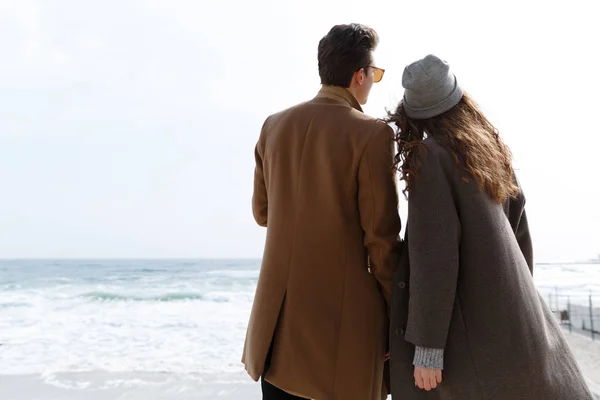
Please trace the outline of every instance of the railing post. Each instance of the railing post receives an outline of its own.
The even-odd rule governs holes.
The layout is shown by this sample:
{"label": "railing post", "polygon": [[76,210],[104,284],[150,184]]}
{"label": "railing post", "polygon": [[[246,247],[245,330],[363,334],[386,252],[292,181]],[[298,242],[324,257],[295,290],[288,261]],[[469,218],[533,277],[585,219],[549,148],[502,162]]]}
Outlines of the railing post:
{"label": "railing post", "polygon": [[569,332],[572,333],[572,322],[571,307],[570,296],[568,296],[567,305],[568,320],[569,326]]}
{"label": "railing post", "polygon": [[590,289],[589,302],[589,308],[590,320],[590,324],[591,334],[592,340],[595,340],[594,323],[593,319],[594,317],[593,308],[592,293]]}

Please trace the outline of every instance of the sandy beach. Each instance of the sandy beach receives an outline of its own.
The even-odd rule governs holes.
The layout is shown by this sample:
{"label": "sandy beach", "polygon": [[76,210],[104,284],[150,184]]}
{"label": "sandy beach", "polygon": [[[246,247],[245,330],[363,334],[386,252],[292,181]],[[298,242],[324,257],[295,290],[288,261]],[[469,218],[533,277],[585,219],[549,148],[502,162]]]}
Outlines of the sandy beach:
{"label": "sandy beach", "polygon": [[594,342],[589,336],[574,332],[565,334],[575,354],[583,373],[588,381],[588,385],[600,400],[600,335],[596,335],[596,339]]}

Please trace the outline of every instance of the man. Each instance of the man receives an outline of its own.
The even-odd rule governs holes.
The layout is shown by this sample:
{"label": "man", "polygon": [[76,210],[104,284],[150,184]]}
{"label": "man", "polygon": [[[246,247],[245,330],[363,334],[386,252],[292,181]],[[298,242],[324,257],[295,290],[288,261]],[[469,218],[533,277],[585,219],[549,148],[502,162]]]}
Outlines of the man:
{"label": "man", "polygon": [[383,384],[384,356],[387,348],[388,306],[391,294],[392,275],[398,262],[400,221],[397,210],[398,202],[393,164],[393,131],[384,123],[362,113],[361,104],[365,104],[373,83],[381,81],[383,70],[374,66],[373,53],[379,38],[373,29],[357,24],[335,26],[319,43],[318,58],[322,89],[314,99],[271,116],[265,121],[255,152],[256,163],[253,202],[254,217],[260,226],[268,227],[262,266],[244,348],[243,361],[248,372],[255,381],[262,377],[263,399],[378,400],[386,397],[387,391]]}

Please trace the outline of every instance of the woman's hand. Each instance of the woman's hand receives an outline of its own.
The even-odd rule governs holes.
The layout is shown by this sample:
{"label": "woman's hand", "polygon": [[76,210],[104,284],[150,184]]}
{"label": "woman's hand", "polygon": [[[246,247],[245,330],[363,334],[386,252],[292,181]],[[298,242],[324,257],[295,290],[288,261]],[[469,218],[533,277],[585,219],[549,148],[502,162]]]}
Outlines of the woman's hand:
{"label": "woman's hand", "polygon": [[442,370],[436,370],[415,366],[414,374],[415,382],[416,386],[427,391],[437,388],[438,384],[442,383]]}

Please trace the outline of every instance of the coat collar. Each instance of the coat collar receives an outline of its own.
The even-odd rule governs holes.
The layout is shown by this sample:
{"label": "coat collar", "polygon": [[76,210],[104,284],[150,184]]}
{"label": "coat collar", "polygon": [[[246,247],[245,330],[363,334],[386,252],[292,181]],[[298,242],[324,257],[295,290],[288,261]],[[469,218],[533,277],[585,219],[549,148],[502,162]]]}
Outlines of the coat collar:
{"label": "coat collar", "polygon": [[347,104],[352,107],[361,112],[363,112],[362,108],[356,98],[346,89],[342,87],[336,86],[323,85],[317,95],[317,98],[327,98],[337,100]]}

